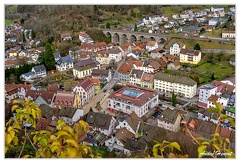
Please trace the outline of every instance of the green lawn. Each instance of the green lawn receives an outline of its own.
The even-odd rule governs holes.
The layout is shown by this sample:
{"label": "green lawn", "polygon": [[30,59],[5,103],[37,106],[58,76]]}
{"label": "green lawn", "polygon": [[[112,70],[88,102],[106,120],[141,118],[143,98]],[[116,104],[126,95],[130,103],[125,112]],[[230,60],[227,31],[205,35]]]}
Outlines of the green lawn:
{"label": "green lawn", "polygon": [[221,61],[216,64],[209,63],[205,62],[205,63],[195,68],[195,69],[201,73],[203,74],[201,75],[200,76],[200,81],[203,82],[208,82],[206,81],[210,80],[212,73],[214,73],[214,77],[218,80],[222,80],[224,77],[224,76],[228,74],[231,75],[235,73],[235,67],[231,66],[226,59],[225,61]]}
{"label": "green lawn", "polygon": [[221,38],[222,34],[222,29],[217,29],[219,30],[215,30],[211,32],[207,32],[203,35],[205,36],[210,37],[216,37]]}
{"label": "green lawn", "polygon": [[5,19],[5,24],[6,26],[10,26],[11,24],[11,23],[15,22],[19,22],[19,19],[15,19],[11,20]]}
{"label": "green lawn", "polygon": [[10,7],[7,9],[7,14],[16,13],[17,11],[18,5],[14,5]]}
{"label": "green lawn", "polygon": [[186,46],[186,48],[191,48],[189,49],[193,48],[196,43],[199,43],[201,48],[204,49],[215,49],[213,48],[220,49],[227,49],[234,50],[236,46],[228,44],[223,44],[216,42],[208,42],[196,40],[179,39],[174,38],[170,40],[165,46],[166,49],[169,49],[171,44],[175,42],[181,42],[185,44]]}

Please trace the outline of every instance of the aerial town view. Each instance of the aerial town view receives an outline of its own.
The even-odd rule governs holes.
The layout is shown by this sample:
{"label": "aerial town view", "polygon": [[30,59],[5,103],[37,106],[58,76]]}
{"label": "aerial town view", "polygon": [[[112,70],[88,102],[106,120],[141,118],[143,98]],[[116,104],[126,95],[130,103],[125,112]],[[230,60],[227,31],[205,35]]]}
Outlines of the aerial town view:
{"label": "aerial town view", "polygon": [[4,5],[5,23],[5,58],[5,127],[5,158],[235,158],[236,149],[235,136],[235,20],[235,5],[218,4],[210,5],[85,5],[22,5],[11,4]]}

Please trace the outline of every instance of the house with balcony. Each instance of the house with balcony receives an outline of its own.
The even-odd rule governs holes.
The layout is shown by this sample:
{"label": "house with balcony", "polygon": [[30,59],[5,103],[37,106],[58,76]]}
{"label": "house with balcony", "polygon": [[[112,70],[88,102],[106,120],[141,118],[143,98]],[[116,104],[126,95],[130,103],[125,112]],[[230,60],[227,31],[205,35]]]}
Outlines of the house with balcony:
{"label": "house with balcony", "polygon": [[198,64],[201,60],[201,51],[197,50],[187,49],[181,49],[180,52],[180,62],[183,63]]}
{"label": "house with balcony", "polygon": [[89,80],[91,80],[94,86],[94,91],[96,96],[100,91],[101,89],[100,86],[100,79],[98,78],[89,78]]}
{"label": "house with balcony", "polygon": [[146,114],[157,105],[158,105],[158,94],[156,91],[144,88],[128,85],[116,91],[108,97],[108,108],[113,109],[113,110],[129,114],[135,112],[137,116],[141,118],[143,116]]}

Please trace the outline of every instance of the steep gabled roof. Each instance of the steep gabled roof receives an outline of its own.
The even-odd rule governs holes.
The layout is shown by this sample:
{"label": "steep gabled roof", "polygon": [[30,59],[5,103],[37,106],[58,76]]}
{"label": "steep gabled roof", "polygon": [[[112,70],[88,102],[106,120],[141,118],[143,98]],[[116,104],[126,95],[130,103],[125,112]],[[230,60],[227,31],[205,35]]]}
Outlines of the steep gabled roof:
{"label": "steep gabled roof", "polygon": [[92,86],[93,88],[93,82],[88,78],[87,78],[83,79],[83,80],[79,82],[77,86],[81,86],[85,91],[88,91]]}
{"label": "steep gabled roof", "polygon": [[46,71],[46,67],[42,64],[43,65],[34,66],[33,68],[35,72],[37,72]]}

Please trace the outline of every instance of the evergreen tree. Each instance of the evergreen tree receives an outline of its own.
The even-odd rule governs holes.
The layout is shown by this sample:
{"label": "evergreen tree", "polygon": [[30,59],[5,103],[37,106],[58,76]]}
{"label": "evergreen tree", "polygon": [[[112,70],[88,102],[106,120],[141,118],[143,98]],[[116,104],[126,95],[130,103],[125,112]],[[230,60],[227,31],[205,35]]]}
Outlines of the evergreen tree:
{"label": "evergreen tree", "polygon": [[136,33],[138,30],[137,25],[135,23],[134,30]]}
{"label": "evergreen tree", "polygon": [[176,95],[175,94],[173,90],[172,95],[172,106],[174,106],[175,107],[177,103]]}
{"label": "evergreen tree", "polygon": [[31,35],[31,36],[33,40],[36,36],[36,34],[34,30],[32,30]]}
{"label": "evergreen tree", "polygon": [[214,72],[213,74],[212,72],[211,79],[214,80],[215,80]]}
{"label": "evergreen tree", "polygon": [[43,59],[44,61],[43,62],[47,70],[53,70],[57,69],[55,67],[55,60],[53,54],[53,47],[48,43],[46,43],[45,48],[45,53]]}
{"label": "evergreen tree", "polygon": [[194,50],[201,50],[200,44],[198,42],[196,45],[195,43]]}

